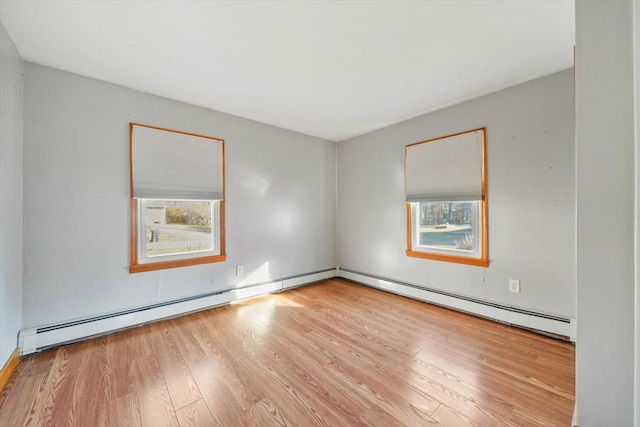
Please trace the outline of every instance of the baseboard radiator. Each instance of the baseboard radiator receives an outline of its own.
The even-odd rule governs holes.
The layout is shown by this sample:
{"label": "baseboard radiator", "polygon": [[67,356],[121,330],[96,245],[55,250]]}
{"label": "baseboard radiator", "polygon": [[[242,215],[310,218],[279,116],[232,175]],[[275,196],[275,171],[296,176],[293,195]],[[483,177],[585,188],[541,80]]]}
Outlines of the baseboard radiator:
{"label": "baseboard radiator", "polygon": [[435,289],[422,287],[392,279],[347,269],[339,268],[337,276],[365,285],[415,299],[420,300],[508,324],[532,330],[559,338],[567,339],[572,342],[576,342],[576,319],[536,312],[516,307],[489,302],[474,298]]}
{"label": "baseboard radiator", "polygon": [[125,329],[150,322],[182,315],[228,304],[232,302],[289,289],[331,278],[337,276],[337,268],[332,268],[319,271],[276,279],[239,288],[189,297],[118,312],[56,324],[20,330],[19,341],[20,354],[24,355],[44,350],[56,346]]}

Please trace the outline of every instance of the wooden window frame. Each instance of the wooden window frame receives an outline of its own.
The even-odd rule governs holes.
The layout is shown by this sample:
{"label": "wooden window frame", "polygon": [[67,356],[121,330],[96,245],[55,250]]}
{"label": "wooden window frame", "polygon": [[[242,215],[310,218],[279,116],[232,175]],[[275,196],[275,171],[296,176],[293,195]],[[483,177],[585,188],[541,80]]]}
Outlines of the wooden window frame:
{"label": "wooden window frame", "polygon": [[486,139],[486,128],[483,127],[440,137],[410,144],[405,147],[405,172],[407,165],[407,152],[406,148],[411,146],[438,141],[449,138],[473,132],[481,131],[482,139],[481,180],[482,178],[482,197],[479,202],[480,230],[479,228],[481,246],[479,258],[457,255],[427,252],[413,249],[413,242],[412,203],[406,202],[406,223],[407,229],[406,233],[407,243],[406,256],[411,257],[463,264],[484,267],[489,267],[488,248],[488,219],[487,182]]}
{"label": "wooden window frame", "polygon": [[[220,138],[203,135],[132,122],[129,123],[130,173],[130,255],[131,263],[129,269],[130,273],[144,272],[212,263],[226,261],[225,231],[225,196],[226,192],[225,165],[225,141]],[[140,233],[138,219],[139,201],[133,197],[134,192],[134,181],[133,177],[134,167],[134,144],[133,131],[135,126],[190,136],[203,138],[213,140],[221,143],[222,149],[222,187],[223,199],[218,201],[219,205],[219,254],[181,259],[143,263],[139,263],[138,244]]]}

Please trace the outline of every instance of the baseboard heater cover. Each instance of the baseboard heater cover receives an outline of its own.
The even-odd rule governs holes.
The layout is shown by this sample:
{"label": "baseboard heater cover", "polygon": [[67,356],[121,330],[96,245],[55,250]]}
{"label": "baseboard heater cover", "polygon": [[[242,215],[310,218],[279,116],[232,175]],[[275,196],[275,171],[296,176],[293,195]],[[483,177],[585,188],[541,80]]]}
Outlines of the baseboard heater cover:
{"label": "baseboard heater cover", "polygon": [[87,318],[45,326],[23,329],[19,333],[18,341],[21,355],[25,355],[56,346],[128,328],[146,323],[228,304],[232,302],[293,288],[331,278],[337,276],[337,268],[333,268],[318,271],[275,279],[239,288],[185,298]]}
{"label": "baseboard heater cover", "polygon": [[504,323],[561,337],[568,337],[571,342],[576,342],[576,322],[574,318],[563,317],[537,312],[516,307],[489,302],[436,289],[427,288],[387,278],[347,269],[338,268],[338,276],[355,282],[404,296],[484,317]]}

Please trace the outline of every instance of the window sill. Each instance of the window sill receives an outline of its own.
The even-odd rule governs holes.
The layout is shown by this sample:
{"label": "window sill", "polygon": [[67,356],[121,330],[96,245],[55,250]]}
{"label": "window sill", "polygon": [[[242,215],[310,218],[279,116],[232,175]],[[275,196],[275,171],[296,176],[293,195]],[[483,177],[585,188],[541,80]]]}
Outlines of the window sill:
{"label": "window sill", "polygon": [[456,263],[484,267],[489,267],[489,259],[484,259],[465,257],[461,256],[447,255],[407,250],[405,254],[409,257],[412,257],[426,259]]}
{"label": "window sill", "polygon": [[149,263],[139,264],[132,264],[129,268],[129,272],[132,273],[146,272],[151,271],[189,266],[209,263],[222,262],[226,260],[226,255],[222,254],[223,255],[218,255],[196,258]]}

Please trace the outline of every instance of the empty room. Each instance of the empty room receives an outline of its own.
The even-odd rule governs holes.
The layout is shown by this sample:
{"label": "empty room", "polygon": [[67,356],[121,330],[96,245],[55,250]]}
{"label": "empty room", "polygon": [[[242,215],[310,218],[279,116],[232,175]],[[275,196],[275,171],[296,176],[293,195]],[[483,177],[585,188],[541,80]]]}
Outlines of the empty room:
{"label": "empty room", "polygon": [[640,173],[640,3],[634,0],[577,1],[30,1],[0,0],[0,427],[13,426],[521,426],[640,427]]}

